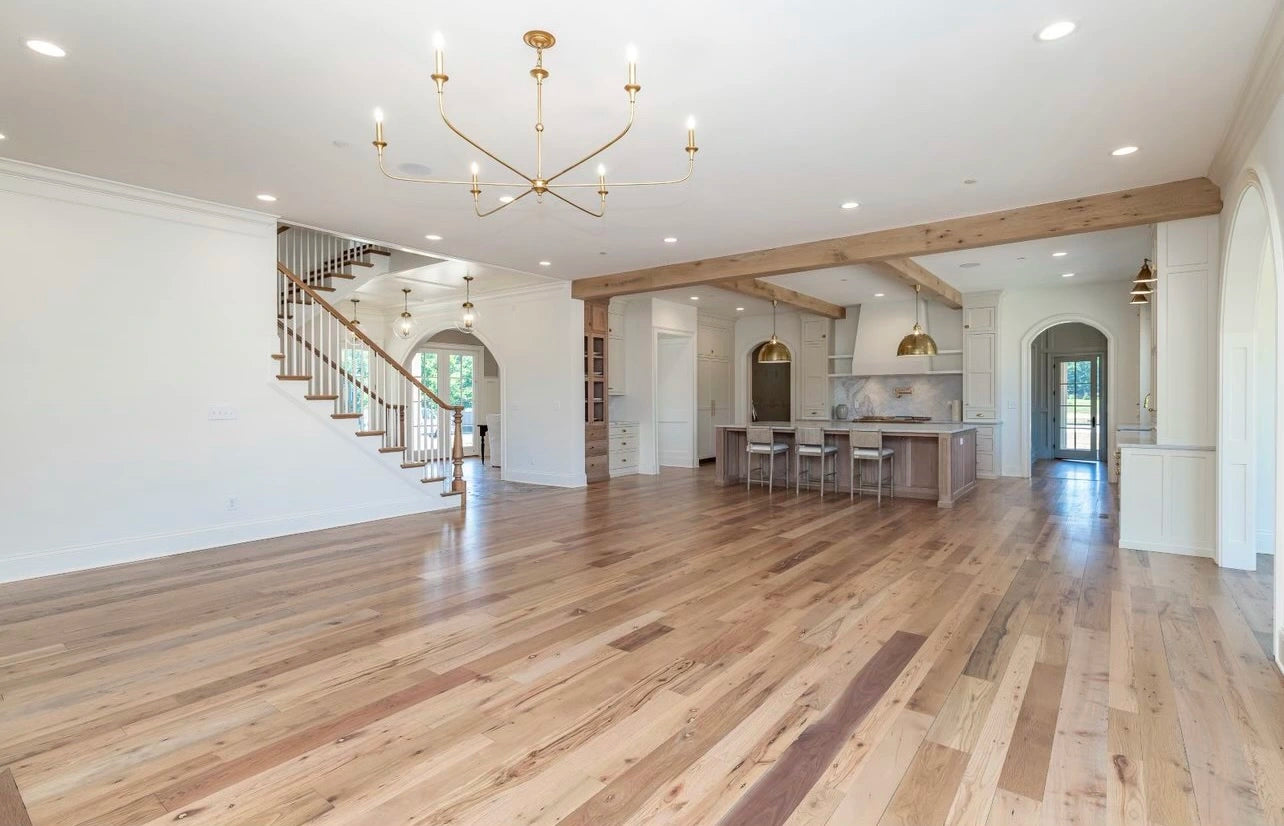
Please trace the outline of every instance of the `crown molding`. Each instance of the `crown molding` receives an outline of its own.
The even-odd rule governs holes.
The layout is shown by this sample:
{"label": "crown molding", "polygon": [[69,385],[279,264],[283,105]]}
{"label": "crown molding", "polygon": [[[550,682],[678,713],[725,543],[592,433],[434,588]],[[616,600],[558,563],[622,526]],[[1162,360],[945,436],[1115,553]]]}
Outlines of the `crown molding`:
{"label": "crown molding", "polygon": [[1284,94],[1284,4],[1277,3],[1260,40],[1248,77],[1239,95],[1232,119],[1210,166],[1209,177],[1221,186],[1227,185],[1235,176],[1246,160],[1249,152]]}
{"label": "crown molding", "polygon": [[29,196],[46,198],[177,222],[207,226],[255,235],[274,231],[276,216],[255,210],[240,208],[6,158],[0,158],[0,190]]}

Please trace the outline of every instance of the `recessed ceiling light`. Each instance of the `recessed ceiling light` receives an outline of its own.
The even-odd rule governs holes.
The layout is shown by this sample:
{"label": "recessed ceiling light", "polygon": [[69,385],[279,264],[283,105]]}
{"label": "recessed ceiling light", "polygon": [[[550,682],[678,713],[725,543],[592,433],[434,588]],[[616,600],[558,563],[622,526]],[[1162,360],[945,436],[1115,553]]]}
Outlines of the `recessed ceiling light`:
{"label": "recessed ceiling light", "polygon": [[737,307],[734,309],[738,312],[743,312],[745,308],[743,307]]}
{"label": "recessed ceiling light", "polygon": [[1072,272],[1068,272],[1070,273],[1063,273],[1060,277],[1067,278],[1074,277],[1076,273]]}
{"label": "recessed ceiling light", "polygon": [[699,301],[701,297],[697,296],[690,296],[690,300],[695,301]]}
{"label": "recessed ceiling light", "polygon": [[541,261],[540,260],[539,265],[543,267],[547,267],[551,266],[551,262],[549,261]]}
{"label": "recessed ceiling light", "polygon": [[425,235],[425,239],[432,241],[442,241],[442,236],[434,234]]}
{"label": "recessed ceiling light", "polygon": [[6,138],[7,137],[3,134],[0,134],[0,140],[5,140]]}
{"label": "recessed ceiling light", "polygon": [[500,196],[498,200],[502,203],[509,203],[513,201],[515,197],[508,195]]}
{"label": "recessed ceiling light", "polygon": [[1069,254],[1065,251],[1060,251],[1052,253],[1052,257],[1064,257]]}
{"label": "recessed ceiling light", "polygon": [[964,185],[973,185],[977,183],[977,180],[974,178],[967,178],[962,181]]}
{"label": "recessed ceiling light", "polygon": [[273,195],[264,193],[256,196],[258,200],[266,202],[274,202],[278,199]]}
{"label": "recessed ceiling light", "polygon": [[859,207],[859,203],[854,201],[849,201],[841,204],[841,209],[854,209]]}
{"label": "recessed ceiling light", "polygon": [[664,243],[671,244],[676,243],[678,239],[675,237],[670,236],[663,239]]}
{"label": "recessed ceiling light", "polygon": [[66,55],[65,50],[56,44],[46,41],[33,39],[26,41],[27,47],[40,54],[47,56],[60,58]]}
{"label": "recessed ceiling light", "polygon": [[879,298],[883,297],[886,295],[884,293],[880,292],[874,294],[874,297]]}
{"label": "recessed ceiling light", "polygon": [[1059,21],[1050,24],[1041,29],[1037,35],[1038,39],[1042,41],[1054,41],[1065,37],[1074,32],[1076,28],[1076,24],[1071,21]]}
{"label": "recessed ceiling light", "polygon": [[1130,145],[1118,148],[1112,151],[1112,156],[1123,156],[1130,155],[1138,151],[1138,147]]}

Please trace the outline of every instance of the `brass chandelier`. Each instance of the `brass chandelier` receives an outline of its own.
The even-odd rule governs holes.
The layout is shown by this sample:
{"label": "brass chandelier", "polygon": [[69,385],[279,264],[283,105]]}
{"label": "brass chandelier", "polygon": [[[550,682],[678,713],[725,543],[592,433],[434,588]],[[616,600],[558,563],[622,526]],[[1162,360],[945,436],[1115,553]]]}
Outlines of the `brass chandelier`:
{"label": "brass chandelier", "polygon": [[[520,182],[479,182],[479,164],[472,162],[470,181],[408,177],[391,174],[384,166],[384,150],[388,145],[384,137],[382,110],[375,109],[375,141],[379,168],[383,175],[394,180],[431,184],[468,185],[474,201],[474,211],[478,217],[488,217],[533,193],[541,203],[544,195],[549,194],[588,215],[599,218],[604,216],[608,191],[605,166],[597,165],[597,183],[553,183],[600,154],[626,136],[634,122],[636,97],[641,88],[636,78],[636,54],[631,46],[628,55],[628,82],[624,87],[629,99],[628,119],[624,129],[597,149],[568,166],[552,174],[544,173],[542,141],[545,129],[542,110],[543,85],[550,73],[543,67],[543,52],[553,47],[556,41],[552,34],[541,30],[532,30],[523,35],[523,41],[537,52],[535,65],[530,71],[536,87],[535,156],[535,175],[530,175],[498,157],[456,127],[447,116],[444,107],[444,86],[449,78],[444,69],[444,45],[440,34],[434,34],[435,70],[431,77],[436,84],[439,115],[447,127],[466,142],[520,178]],[[692,176],[696,151],[694,119],[687,121],[687,169],[684,177],[668,180],[611,183],[618,187],[653,186],[683,183]],[[483,186],[521,190],[519,194],[502,197],[500,206],[483,211],[479,202]],[[595,187],[600,200],[600,207],[596,212],[575,202],[557,190],[572,190]]]}

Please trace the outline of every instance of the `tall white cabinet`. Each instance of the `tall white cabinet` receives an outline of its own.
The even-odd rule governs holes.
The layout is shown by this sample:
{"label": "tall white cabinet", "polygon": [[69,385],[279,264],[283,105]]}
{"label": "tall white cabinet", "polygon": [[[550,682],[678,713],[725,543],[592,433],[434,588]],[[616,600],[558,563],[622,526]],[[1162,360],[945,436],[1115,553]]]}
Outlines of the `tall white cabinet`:
{"label": "tall white cabinet", "polygon": [[803,315],[801,321],[802,343],[797,362],[800,378],[800,403],[798,407],[798,417],[805,419],[828,419],[830,404],[829,381],[829,340],[831,324],[830,320],[821,316]]}
{"label": "tall white cabinet", "polygon": [[733,344],[733,326],[728,320],[703,315],[697,320],[697,459],[712,459],[715,454],[715,427],[732,423],[733,410],[731,352]]}
{"label": "tall white cabinet", "polygon": [[968,293],[963,296],[963,417],[966,422],[977,424],[977,477],[994,478],[1001,473],[1000,365],[999,292]]}
{"label": "tall white cabinet", "polygon": [[624,333],[625,328],[624,303],[616,298],[609,303],[608,322],[607,373],[608,395],[619,396],[626,394],[625,342]]}

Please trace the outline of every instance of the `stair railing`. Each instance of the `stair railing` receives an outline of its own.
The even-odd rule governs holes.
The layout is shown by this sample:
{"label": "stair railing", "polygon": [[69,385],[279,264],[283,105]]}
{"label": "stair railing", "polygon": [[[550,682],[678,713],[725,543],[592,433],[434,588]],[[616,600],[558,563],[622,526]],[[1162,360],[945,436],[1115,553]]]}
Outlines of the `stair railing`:
{"label": "stair railing", "polygon": [[[334,401],[334,418],[358,420],[358,436],[378,439],[380,452],[402,454],[402,468],[422,468],[422,482],[450,481],[442,495],[461,495],[467,491],[463,471],[462,405],[449,405],[332,306],[314,288],[283,262],[278,260],[277,319],[281,348],[277,357],[280,363],[279,379],[308,381],[307,399]],[[349,253],[339,250],[333,260],[342,261]],[[449,478],[446,474],[447,462],[451,465]]]}

